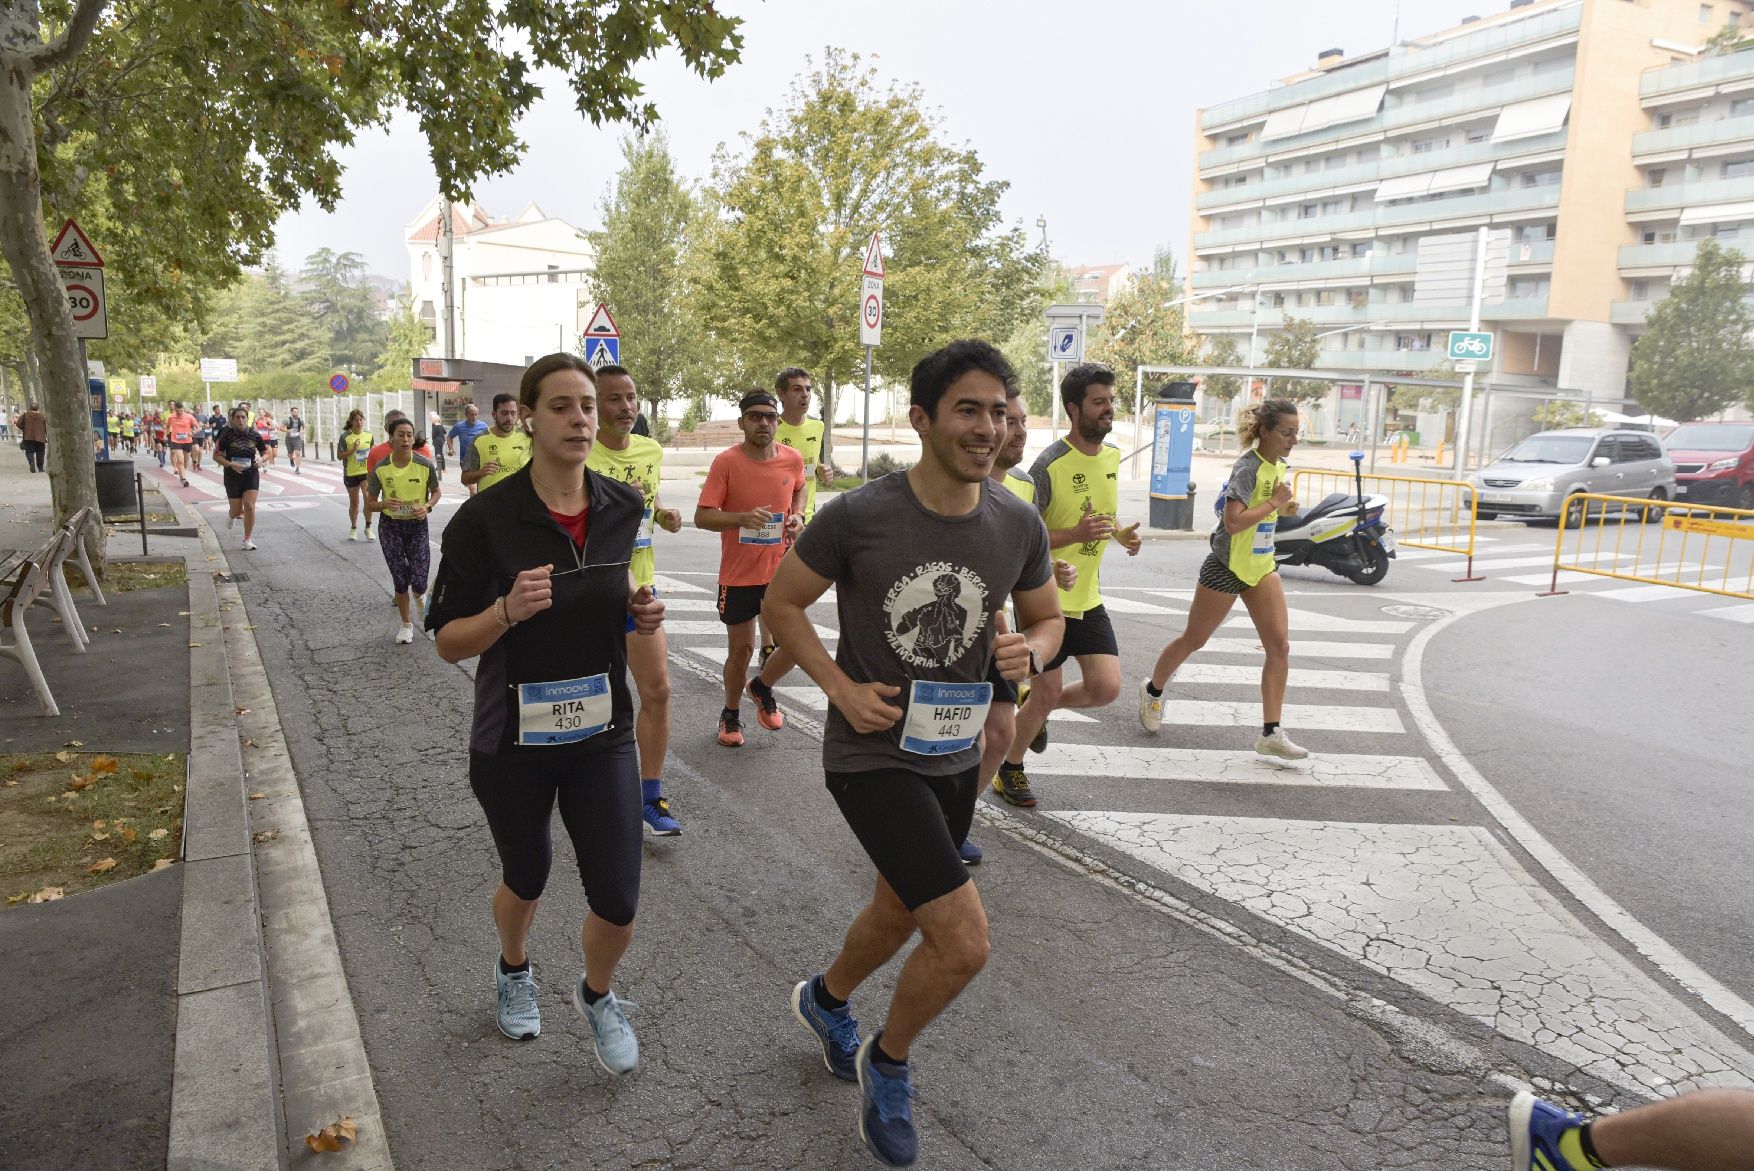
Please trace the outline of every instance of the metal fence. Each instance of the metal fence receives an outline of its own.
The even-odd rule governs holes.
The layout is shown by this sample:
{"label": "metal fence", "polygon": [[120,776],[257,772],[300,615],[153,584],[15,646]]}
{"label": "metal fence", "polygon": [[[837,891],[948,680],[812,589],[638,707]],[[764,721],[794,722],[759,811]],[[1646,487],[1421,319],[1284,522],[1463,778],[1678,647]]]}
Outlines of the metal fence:
{"label": "metal fence", "polygon": [[[1471,569],[1475,546],[1478,502],[1472,484],[1462,481],[1389,475],[1372,473],[1362,476],[1364,492],[1388,498],[1385,519],[1402,545],[1458,554],[1468,559],[1467,573],[1454,581],[1467,582],[1481,580]],[[1292,488],[1302,506],[1308,508],[1320,498],[1315,493],[1341,492],[1351,495],[1358,485],[1353,474],[1343,470],[1301,469],[1293,473]],[[1307,495],[1302,491],[1306,486],[1314,491]]]}
{"label": "metal fence", "polygon": [[[250,399],[252,411],[269,410],[278,424],[285,422],[291,407],[298,407],[307,425],[305,458],[326,461],[335,459],[335,447],[350,412],[356,408],[364,412],[367,430],[382,440],[382,422],[384,414],[391,410],[400,410],[415,420],[417,433],[427,435],[430,421],[418,417],[418,396],[413,389],[393,392],[297,399]],[[211,400],[224,407],[237,400],[215,394]]]}
{"label": "metal fence", "polygon": [[1692,504],[1666,506],[1653,504],[1649,499],[1596,494],[1574,494],[1559,519],[1551,584],[1541,597],[1568,592],[1559,588],[1560,573],[1576,573],[1754,600],[1754,511]]}

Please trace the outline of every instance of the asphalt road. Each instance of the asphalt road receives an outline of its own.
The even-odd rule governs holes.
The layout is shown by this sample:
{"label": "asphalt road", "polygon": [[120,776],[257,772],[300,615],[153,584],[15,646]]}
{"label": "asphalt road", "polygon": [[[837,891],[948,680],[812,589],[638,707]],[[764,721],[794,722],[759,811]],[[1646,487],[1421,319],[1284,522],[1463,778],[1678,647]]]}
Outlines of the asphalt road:
{"label": "asphalt road", "polygon": [[[1750,1084],[1747,867],[1735,867],[1754,806],[1741,777],[1748,733],[1733,718],[1754,632],[1723,599],[1696,595],[1631,604],[1581,594],[1538,601],[1510,567],[1483,583],[1454,585],[1439,556],[1412,556],[1373,591],[1312,571],[1288,571],[1294,659],[1286,726],[1317,755],[1312,768],[1284,771],[1251,759],[1258,708],[1252,629],[1232,625],[1171,684],[1163,734],[1140,732],[1129,691],[1179,624],[1203,546],[1169,540],[1128,561],[1114,549],[1105,576],[1129,690],[1110,710],[1053,722],[1050,753],[1029,759],[1041,806],[1028,814],[985,801],[975,835],[988,857],[975,874],[993,922],[993,962],[916,1049],[924,1166],[1018,1168],[1267,1165],[1306,1169],[1502,1165],[1502,1105],[1518,1082],[1624,1103],[1689,1085]],[[689,530],[658,542],[671,628],[674,729],[668,786],[685,835],[648,844],[639,934],[619,977],[645,1050],[639,1076],[609,1083],[567,1001],[583,904],[563,841],[533,943],[546,1029],[535,1043],[506,1043],[492,1024],[490,897],[498,866],[464,773],[470,682],[423,638],[400,648],[379,548],[345,541],[344,497],[317,466],[303,478],[275,475],[253,553],[232,552],[294,754],[393,1151],[402,1167],[859,1166],[855,1090],[829,1077],[785,1004],[790,985],[825,964],[869,885],[869,868],[822,787],[816,727],[822,697],[799,675],[781,692],[789,727],[732,752],[713,744],[719,631],[710,607],[717,538]],[[853,1000],[866,1024],[880,1023],[891,971]],[[1552,540],[1506,524],[1483,550]],[[680,484],[667,502],[690,512],[692,491]]]}

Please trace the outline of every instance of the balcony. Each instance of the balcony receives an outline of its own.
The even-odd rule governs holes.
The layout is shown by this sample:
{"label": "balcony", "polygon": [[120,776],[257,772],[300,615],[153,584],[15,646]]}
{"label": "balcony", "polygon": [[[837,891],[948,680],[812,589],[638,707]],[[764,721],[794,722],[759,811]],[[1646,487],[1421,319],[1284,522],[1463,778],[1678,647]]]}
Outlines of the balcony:
{"label": "balcony", "polygon": [[1690,240],[1666,243],[1629,245],[1620,247],[1618,251],[1618,265],[1621,270],[1648,268],[1671,268],[1692,263],[1699,241]]}
{"label": "balcony", "polygon": [[1545,240],[1521,243],[1513,239],[1509,247],[1509,264],[1513,267],[1520,265],[1551,265],[1555,251],[1555,240]]}
{"label": "balcony", "polygon": [[1357,371],[1362,374],[1399,373],[1422,374],[1441,366],[1445,360],[1445,352],[1440,349],[1422,351],[1382,349],[1347,350],[1322,350],[1315,361],[1315,369],[1335,371]]}
{"label": "balcony", "polygon": [[[1754,190],[1754,181],[1745,178],[1665,183],[1662,187],[1632,189],[1625,194],[1624,209],[1628,215],[1671,210],[1677,211],[1689,207],[1718,203],[1747,201]],[[1647,214],[1644,218],[1651,219],[1669,218]]]}
{"label": "balcony", "polygon": [[1707,87],[1716,87],[1728,82],[1754,80],[1754,53],[1746,51],[1648,70],[1641,76],[1639,91],[1642,103],[1647,106],[1658,104],[1664,96]]}
{"label": "balcony", "polygon": [[1372,229],[1401,228],[1409,225],[1446,223],[1457,220],[1501,219],[1524,212],[1558,207],[1560,189],[1558,185],[1486,192],[1482,194],[1301,219],[1288,219],[1237,228],[1207,231],[1194,235],[1193,248],[1198,252],[1229,245],[1297,238],[1321,240],[1332,238],[1341,233],[1375,235]]}
{"label": "balcony", "polygon": [[1674,126],[1633,135],[1632,154],[1635,162],[1647,156],[1690,150],[1702,147],[1744,142],[1754,143],[1754,114],[1731,118],[1727,117],[1685,126]]}
{"label": "balcony", "polygon": [[1366,256],[1341,258],[1325,261],[1278,264],[1195,273],[1192,278],[1193,286],[1198,289],[1258,284],[1295,286],[1321,280],[1350,277],[1365,279],[1375,276],[1413,273],[1417,256],[1412,253],[1396,254],[1374,253]]}
{"label": "balcony", "polygon": [[1569,67],[1538,76],[1525,78],[1507,85],[1488,88],[1483,85],[1469,87],[1442,99],[1387,107],[1380,116],[1380,125],[1386,130],[1435,120],[1454,121],[1460,115],[1487,110],[1555,93],[1568,92],[1574,88],[1575,70]]}
{"label": "balcony", "polygon": [[1610,312],[1610,323],[1620,325],[1645,325],[1650,311],[1658,302],[1648,301],[1624,301],[1616,300],[1611,303]]}

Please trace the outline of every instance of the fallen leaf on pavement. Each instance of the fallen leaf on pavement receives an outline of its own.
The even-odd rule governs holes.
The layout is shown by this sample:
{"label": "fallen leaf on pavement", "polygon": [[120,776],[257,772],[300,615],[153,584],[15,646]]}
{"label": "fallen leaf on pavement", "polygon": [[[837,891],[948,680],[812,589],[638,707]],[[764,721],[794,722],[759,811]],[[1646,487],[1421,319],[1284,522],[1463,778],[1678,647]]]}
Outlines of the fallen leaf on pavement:
{"label": "fallen leaf on pavement", "polygon": [[149,770],[144,770],[131,768],[130,771],[132,776],[139,781],[145,781],[151,778],[152,774]]}
{"label": "fallen leaf on pavement", "polygon": [[251,713],[251,709],[241,706],[235,707],[235,714],[240,715]]}
{"label": "fallen leaf on pavement", "polygon": [[5,787],[15,787],[20,783],[15,779],[8,778],[4,783]]}
{"label": "fallen leaf on pavement", "polygon": [[76,739],[65,742],[64,747],[73,748],[83,747],[83,741],[82,741]]}
{"label": "fallen leaf on pavement", "polygon": [[306,1137],[305,1141],[313,1152],[324,1153],[340,1151],[348,1144],[353,1143],[356,1139],[357,1128],[351,1116],[344,1116],[335,1122]]}
{"label": "fallen leaf on pavement", "polygon": [[92,821],[92,828],[95,830],[100,830],[108,828],[108,823],[104,820],[100,819]]}
{"label": "fallen leaf on pavement", "polygon": [[243,748],[255,748],[259,747],[258,743],[253,739],[247,738],[242,741]]}
{"label": "fallen leaf on pavement", "polygon": [[62,763],[70,763],[74,758],[74,753],[67,751],[60,751],[55,754],[55,759]]}
{"label": "fallen leaf on pavement", "polygon": [[249,800],[259,800],[263,799],[268,795],[264,792],[257,791],[249,794]]}
{"label": "fallen leaf on pavement", "polygon": [[119,833],[124,842],[131,844],[137,840],[137,833],[132,826],[119,826]]}
{"label": "fallen leaf on pavement", "polygon": [[253,836],[255,841],[259,843],[267,842],[273,840],[278,837],[278,830],[270,830],[258,831]]}
{"label": "fallen leaf on pavement", "polygon": [[168,835],[168,829],[160,827],[153,830],[147,835],[149,839],[155,841],[162,839]]}
{"label": "fallen leaf on pavement", "polygon": [[174,864],[174,859],[167,857],[157,859],[152,867],[153,871],[157,871],[168,868]]}
{"label": "fallen leaf on pavement", "polygon": [[160,623],[156,625],[160,628],[170,628],[171,624],[165,623]]}
{"label": "fallen leaf on pavement", "polygon": [[46,886],[30,896],[29,903],[36,904],[59,900],[65,896],[65,888],[61,886]]}
{"label": "fallen leaf on pavement", "polygon": [[103,841],[108,839],[110,835],[107,831],[96,831],[91,836],[91,841]]}
{"label": "fallen leaf on pavement", "polygon": [[94,775],[101,774],[105,775],[114,773],[118,766],[118,762],[113,756],[101,755],[91,761],[90,769]]}
{"label": "fallen leaf on pavement", "polygon": [[69,789],[75,792],[82,791],[95,783],[97,777],[90,775],[83,775],[74,774],[69,781]]}
{"label": "fallen leaf on pavement", "polygon": [[180,611],[177,616],[185,616],[183,617],[191,616],[191,612],[187,611]]}
{"label": "fallen leaf on pavement", "polygon": [[110,870],[114,869],[117,864],[113,857],[107,857],[95,863],[89,869],[89,873],[98,874],[106,873]]}
{"label": "fallen leaf on pavement", "polygon": [[16,894],[7,896],[6,901],[6,905],[14,905],[27,901],[31,896],[31,892],[27,891]]}
{"label": "fallen leaf on pavement", "polygon": [[189,648],[198,648],[202,646],[202,644],[194,642],[187,643]]}

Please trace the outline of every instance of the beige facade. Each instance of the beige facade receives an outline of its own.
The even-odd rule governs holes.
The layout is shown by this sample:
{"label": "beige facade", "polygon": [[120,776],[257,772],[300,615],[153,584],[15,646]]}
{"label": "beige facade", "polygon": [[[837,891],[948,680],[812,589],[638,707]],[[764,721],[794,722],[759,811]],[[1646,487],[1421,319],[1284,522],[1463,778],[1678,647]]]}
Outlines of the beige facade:
{"label": "beige facade", "polygon": [[[1324,334],[1318,367],[1373,376],[1443,370],[1448,331],[1468,328],[1468,281],[1421,257],[1421,242],[1488,229],[1503,254],[1480,326],[1497,334],[1496,359],[1482,374],[1497,385],[1572,392],[1606,404],[1623,399],[1628,352],[1648,312],[1706,234],[1754,254],[1754,50],[1725,53],[1705,43],[1727,26],[1754,26],[1752,0],[1523,0],[1509,9],[1436,34],[1355,56],[1326,52],[1313,69],[1260,93],[1212,106],[1198,114],[1188,289],[1193,330],[1258,336],[1254,356],[1289,317],[1311,320]],[[1363,408],[1337,391],[1315,422],[1343,431]]]}

